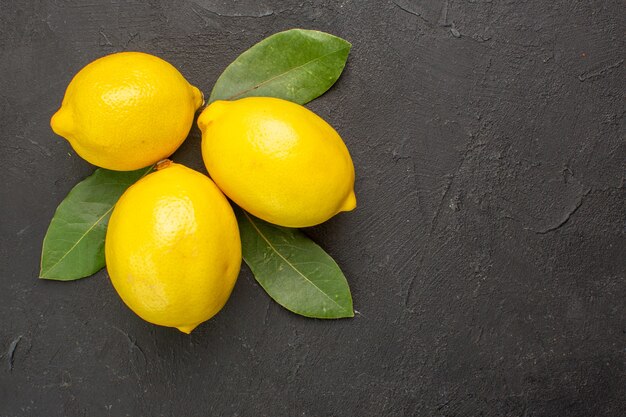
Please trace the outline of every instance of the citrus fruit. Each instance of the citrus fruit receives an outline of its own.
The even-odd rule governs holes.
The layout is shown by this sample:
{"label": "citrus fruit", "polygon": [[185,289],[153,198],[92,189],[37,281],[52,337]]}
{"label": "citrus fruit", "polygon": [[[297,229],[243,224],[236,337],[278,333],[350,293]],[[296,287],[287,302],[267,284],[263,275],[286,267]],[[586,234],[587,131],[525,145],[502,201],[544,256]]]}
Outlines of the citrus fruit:
{"label": "citrus fruit", "polygon": [[280,99],[265,97],[252,97],[233,101],[214,101],[199,115],[198,124],[202,132],[202,151],[204,162],[211,177],[226,195],[245,210],[262,219],[275,224],[290,227],[305,227],[322,223],[339,212],[353,210],[356,206],[356,198],[353,190],[355,176],[353,164],[347,148],[339,135],[328,123],[311,111],[300,105]]}
{"label": "citrus fruit", "polygon": [[124,193],[114,208],[108,227],[105,244],[106,264],[113,286],[129,308],[146,321],[163,326],[175,327],[188,334],[199,324],[209,319],[224,306],[234,286],[241,264],[241,245],[236,218],[228,201],[216,186],[207,176],[181,165],[166,161],[158,166],[158,170],[142,178]]}
{"label": "citrus fruit", "polygon": [[176,68],[167,62],[155,56],[138,52],[121,52],[102,57],[88,64],[75,75],[68,86],[60,108],[51,118],[51,126],[54,132],[67,139],[78,154],[92,164],[112,170],[134,170],[150,165],[171,155],[182,143],[188,134],[196,111],[203,103],[202,93],[195,87],[189,84]]}

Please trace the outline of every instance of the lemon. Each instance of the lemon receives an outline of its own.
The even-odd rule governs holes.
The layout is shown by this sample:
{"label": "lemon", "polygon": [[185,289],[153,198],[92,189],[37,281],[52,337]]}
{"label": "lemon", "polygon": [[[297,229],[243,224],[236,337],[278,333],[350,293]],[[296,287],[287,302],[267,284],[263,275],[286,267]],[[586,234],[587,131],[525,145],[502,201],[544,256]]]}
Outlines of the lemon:
{"label": "lemon", "polygon": [[126,191],[115,206],[109,222],[105,244],[106,263],[112,284],[127,306],[146,321],[163,326],[175,327],[188,334],[199,324],[209,319],[224,306],[234,286],[241,265],[241,246],[236,218],[227,199],[207,176],[181,165],[167,161],[159,164],[157,171],[144,177]]}
{"label": "lemon", "polygon": [[355,176],[353,163],[347,148],[338,133],[324,120],[303,106],[281,99],[265,97],[252,97],[233,101],[214,101],[199,115],[198,124],[202,132],[202,155],[209,174],[224,193],[245,210],[258,217],[274,224],[290,227],[305,227],[322,223],[339,212],[353,210],[356,206],[356,198],[353,190]]}
{"label": "lemon", "polygon": [[51,126],[54,132],[67,139],[78,154],[92,164],[114,170],[134,170],[150,165],[171,155],[182,143],[188,134],[196,111],[203,103],[202,93],[195,87],[189,84],[176,68],[167,62],[155,56],[137,52],[122,52],[109,55],[93,61],[77,73],[68,85],[61,107],[52,117]]}

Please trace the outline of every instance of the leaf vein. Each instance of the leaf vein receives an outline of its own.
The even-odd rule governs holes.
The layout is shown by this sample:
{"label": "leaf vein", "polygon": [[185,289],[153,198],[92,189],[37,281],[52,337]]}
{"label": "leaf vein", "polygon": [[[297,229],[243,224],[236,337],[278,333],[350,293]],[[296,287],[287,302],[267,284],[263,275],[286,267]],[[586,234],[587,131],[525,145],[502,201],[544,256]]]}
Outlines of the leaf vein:
{"label": "leaf vein", "polygon": [[345,311],[345,308],[339,304],[308,278],[294,265],[288,260],[276,249],[265,235],[261,231],[254,222],[248,214],[244,211],[243,213],[254,228],[259,234],[267,243],[274,252],[282,259],[295,271],[314,287],[329,300],[338,307],[339,307],[341,311]]}
{"label": "leaf vein", "polygon": [[114,205],[109,209],[92,224],[81,236],[74,244],[71,248],[67,250],[61,258],[53,265],[44,272],[42,270],[42,276],[44,276],[58,266],[60,262],[62,262],[77,246],[96,226],[100,224],[104,217],[112,211],[114,207]]}
{"label": "leaf vein", "polygon": [[235,98],[239,97],[251,91],[258,89],[264,85],[270,83],[278,78],[282,77],[291,72],[305,67],[312,63],[339,52],[342,52],[347,49],[349,50],[349,47],[344,47],[320,56],[314,59],[308,61],[298,66],[291,68],[286,71],[276,75],[251,87],[241,91],[227,98],[226,100],[231,100]]}

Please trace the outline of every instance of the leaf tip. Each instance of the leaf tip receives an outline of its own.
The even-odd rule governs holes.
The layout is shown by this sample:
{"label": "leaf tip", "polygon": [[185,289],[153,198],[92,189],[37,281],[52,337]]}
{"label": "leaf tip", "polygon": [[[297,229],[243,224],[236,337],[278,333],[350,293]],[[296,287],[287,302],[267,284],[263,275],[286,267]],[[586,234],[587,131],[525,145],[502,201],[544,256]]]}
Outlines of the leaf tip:
{"label": "leaf tip", "polygon": [[53,277],[55,276],[50,275],[50,269],[47,270],[41,269],[38,275],[38,279],[52,280],[56,280],[59,278]]}
{"label": "leaf tip", "polygon": [[355,317],[355,313],[353,309],[348,309],[350,310],[345,310],[345,313],[342,315],[337,317],[340,318],[353,318]]}

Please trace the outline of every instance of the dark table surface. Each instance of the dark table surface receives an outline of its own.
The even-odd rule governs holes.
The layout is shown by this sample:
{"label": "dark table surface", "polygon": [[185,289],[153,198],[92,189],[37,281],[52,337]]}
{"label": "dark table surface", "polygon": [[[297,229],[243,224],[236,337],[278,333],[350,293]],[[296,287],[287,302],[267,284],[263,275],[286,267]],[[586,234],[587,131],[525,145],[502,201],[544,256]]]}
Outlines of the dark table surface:
{"label": "dark table surface", "polygon": [[[0,13],[0,220],[0,416],[620,416],[626,411],[626,299],[624,83],[625,17],[623,1],[528,0],[523,2],[479,0],[315,1],[108,1],[16,0],[3,3]],[[354,44],[345,73],[331,91],[308,106],[337,127],[352,153],[357,171],[358,209],[306,232],[338,260],[350,281],[357,315],[352,320],[322,321],[298,317],[271,301],[244,266],[230,301],[221,313],[189,335],[143,322],[123,305],[103,270],[92,278],[66,283],[37,280],[41,242],[55,208],[73,185],[93,171],[48,125],[73,74],[93,59],[117,51],[139,49],[172,61],[191,82],[208,94],[221,71],[241,52],[270,34],[293,27],[320,29],[343,37]],[[174,159],[202,171],[199,131],[195,128]]]}

